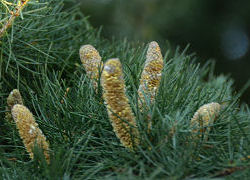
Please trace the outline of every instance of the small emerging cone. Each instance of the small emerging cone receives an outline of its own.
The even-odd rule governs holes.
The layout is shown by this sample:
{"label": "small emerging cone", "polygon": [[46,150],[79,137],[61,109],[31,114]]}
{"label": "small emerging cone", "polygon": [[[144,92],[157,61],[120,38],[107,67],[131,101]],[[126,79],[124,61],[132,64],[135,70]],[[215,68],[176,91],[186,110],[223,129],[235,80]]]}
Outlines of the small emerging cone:
{"label": "small emerging cone", "polygon": [[23,102],[22,97],[18,89],[13,89],[15,90],[12,90],[7,99],[6,115],[6,119],[10,122],[13,122],[13,119],[11,114],[11,110],[15,104],[19,104],[23,105]]}
{"label": "small emerging cone", "polygon": [[[70,87],[66,88],[66,90],[64,94],[64,98],[66,98],[69,92],[70,88],[68,88]],[[62,104],[64,104],[64,99],[63,99],[59,102]]]}
{"label": "small emerging cone", "polygon": [[88,77],[92,80],[93,80],[93,85],[96,90],[98,86],[99,73],[99,70],[101,70],[103,66],[103,62],[100,60],[102,59],[97,50],[91,45],[84,45],[80,48],[79,52],[81,61],[87,73]]}
{"label": "small emerging cone", "polygon": [[29,110],[29,109],[22,105],[18,104],[16,104],[12,109],[12,116],[16,123],[17,128],[19,132],[19,134],[22,139],[26,149],[32,160],[34,157],[33,150],[36,144],[37,146],[43,150],[44,155],[47,162],[49,163],[50,159],[49,154],[49,145],[45,137],[42,132],[39,128],[37,123],[36,123],[34,118],[32,114]]}
{"label": "small emerging cone", "polygon": [[103,97],[105,101],[107,108],[109,117],[116,135],[120,140],[123,145],[124,146],[131,149],[139,144],[139,134],[134,115],[130,106],[129,101],[125,94],[125,83],[123,78],[122,67],[121,63],[120,63],[119,59],[109,59],[105,64],[101,79],[102,86],[104,91]]}
{"label": "small emerging cone", "polygon": [[213,102],[212,103],[206,104],[200,107],[191,120],[191,125],[193,128],[193,133],[196,134],[199,132],[200,134],[199,136],[201,137],[203,133],[203,135],[204,139],[207,140],[209,131],[210,131],[211,127],[210,127],[218,116],[221,109],[221,105],[219,103]]}

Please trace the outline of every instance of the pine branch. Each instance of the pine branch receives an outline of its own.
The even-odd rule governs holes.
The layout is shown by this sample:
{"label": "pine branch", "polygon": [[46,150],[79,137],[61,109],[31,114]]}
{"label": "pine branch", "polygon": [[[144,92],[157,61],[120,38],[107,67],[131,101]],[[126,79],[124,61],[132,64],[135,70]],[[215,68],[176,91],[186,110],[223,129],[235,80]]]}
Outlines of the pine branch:
{"label": "pine branch", "polygon": [[[30,0],[19,0],[18,3],[17,8],[16,6],[14,12],[12,11],[10,11],[10,15],[11,14],[9,18],[5,23],[1,29],[0,30],[0,38],[2,37],[7,30],[13,23],[15,19],[19,16],[20,16],[21,13],[24,8]],[[3,3],[5,3],[4,1]]]}
{"label": "pine branch", "polygon": [[[23,20],[15,18],[15,25],[10,36],[1,39],[0,58],[0,179],[25,179],[33,177],[40,179],[64,178],[69,179],[132,179],[182,179],[212,177],[224,172],[234,172],[227,177],[248,177],[249,169],[224,170],[232,167],[248,167],[250,150],[250,110],[248,106],[238,105],[240,94],[235,93],[232,80],[227,76],[213,76],[214,65],[210,62],[203,66],[197,64],[196,57],[180,50],[163,52],[164,65],[161,75],[161,80],[154,101],[148,101],[147,107],[140,108],[138,100],[138,91],[147,49],[146,45],[140,42],[136,43],[120,40],[109,41],[100,36],[100,32],[92,27],[85,16],[80,12],[78,7],[74,6],[69,9],[63,6],[64,1],[52,0],[44,0],[31,6],[29,11]],[[136,150],[132,152],[123,147],[113,131],[105,105],[99,79],[97,79],[98,92],[91,84],[94,82],[81,64],[79,50],[83,44],[92,44],[99,52],[104,61],[113,57],[119,57],[121,64],[127,97],[142,140]],[[50,166],[39,160],[44,154],[34,151],[34,160],[30,159],[17,129],[5,119],[8,94],[15,88],[19,88],[25,105],[29,109],[50,146]],[[208,124],[210,131],[206,131],[206,138],[193,138],[193,129],[191,120],[196,111],[203,105],[212,102],[217,102],[223,106],[223,102],[227,102],[216,117],[216,120]],[[152,122],[152,128],[148,132],[147,119],[150,115]],[[240,164],[231,164],[227,162],[235,162]],[[66,1],[75,3],[73,0]]]}

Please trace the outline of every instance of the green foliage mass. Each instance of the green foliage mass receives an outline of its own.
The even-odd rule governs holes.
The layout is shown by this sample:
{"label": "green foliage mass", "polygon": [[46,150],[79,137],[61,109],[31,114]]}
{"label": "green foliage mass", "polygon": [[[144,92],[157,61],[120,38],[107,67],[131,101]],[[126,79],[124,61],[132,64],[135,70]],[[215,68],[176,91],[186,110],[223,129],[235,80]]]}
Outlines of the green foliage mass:
{"label": "green foliage mass", "polygon": [[[237,177],[245,178],[249,177],[249,166],[250,160],[241,160],[250,154],[249,132],[250,124],[250,111],[248,106],[239,106],[238,101],[240,94],[235,93],[232,88],[232,80],[225,76],[213,77],[213,70],[214,64],[210,62],[201,68],[195,61],[195,57],[176,50],[176,52],[167,52],[164,57],[165,63],[160,89],[154,104],[148,104],[149,112],[139,111],[137,103],[137,91],[140,76],[145,60],[146,45],[142,43],[135,43],[115,40],[109,41],[102,38],[99,32],[90,25],[87,19],[79,10],[73,1],[69,1],[71,8],[65,9],[62,1],[49,1],[45,0],[39,2],[31,1],[22,14],[23,18],[18,17],[11,28],[0,41],[0,177],[4,179],[144,179],[160,179],[164,178],[179,179],[223,176],[227,175],[225,169],[235,167],[236,171],[226,177],[233,179]],[[92,44],[98,49],[104,61],[112,57],[118,57],[122,61],[128,95],[139,126],[143,144],[133,153],[121,146],[112,129],[102,97],[101,86],[96,93],[80,63],[78,52],[82,44]],[[6,99],[10,91],[18,87],[23,97],[24,103],[34,114],[38,124],[50,143],[51,153],[51,162],[48,166],[41,153],[36,151],[34,160],[30,160],[14,125],[5,120]],[[225,103],[224,107],[210,132],[208,141],[192,137],[192,128],[190,124],[190,120],[197,109],[202,105],[211,102]],[[153,128],[151,132],[146,131],[145,121],[149,113],[153,120]],[[64,96],[65,90],[69,87],[68,95]]]}

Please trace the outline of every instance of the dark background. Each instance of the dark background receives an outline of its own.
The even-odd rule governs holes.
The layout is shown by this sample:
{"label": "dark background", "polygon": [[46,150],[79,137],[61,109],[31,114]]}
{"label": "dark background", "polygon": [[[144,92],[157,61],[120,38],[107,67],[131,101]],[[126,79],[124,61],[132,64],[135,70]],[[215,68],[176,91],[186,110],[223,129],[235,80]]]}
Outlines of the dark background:
{"label": "dark background", "polygon": [[[162,44],[169,44],[164,49],[174,48],[178,45],[183,49],[190,43],[189,53],[195,52],[199,58],[200,62],[203,63],[209,59],[216,59],[216,74],[229,74],[235,81],[235,87],[239,91],[250,78],[250,0],[246,1],[242,0],[237,1],[235,0],[78,0],[81,4],[81,8],[85,15],[91,16],[89,19],[93,26],[98,27],[103,26],[103,35],[107,38],[111,39],[112,37],[121,38],[126,38],[133,41],[139,41],[147,42],[155,40]],[[250,90],[248,87],[241,100],[250,104]]]}

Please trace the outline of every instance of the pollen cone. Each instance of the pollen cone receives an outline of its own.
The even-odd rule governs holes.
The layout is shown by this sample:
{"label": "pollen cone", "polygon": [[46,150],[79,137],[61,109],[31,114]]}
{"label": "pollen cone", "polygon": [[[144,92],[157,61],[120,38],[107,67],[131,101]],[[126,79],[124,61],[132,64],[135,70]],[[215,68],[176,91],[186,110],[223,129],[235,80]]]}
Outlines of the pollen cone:
{"label": "pollen cone", "polygon": [[32,160],[34,156],[33,151],[33,150],[36,144],[37,145],[42,149],[45,157],[48,163],[49,163],[50,159],[49,154],[49,145],[45,137],[42,132],[39,128],[37,123],[36,123],[34,118],[32,114],[29,110],[29,109],[22,105],[18,104],[16,104],[12,109],[12,116],[16,124],[19,134],[22,139],[26,149]]}
{"label": "pollen cone", "polygon": [[163,67],[163,59],[160,48],[157,42],[153,41],[149,45],[147,52],[146,60],[144,68],[141,75],[140,83],[138,91],[139,97],[139,106],[141,107],[145,102],[145,94],[146,96],[146,97],[150,98],[150,102],[154,101],[157,91],[158,90],[162,74],[161,74]]}
{"label": "pollen cone", "polygon": [[[138,90],[138,94],[139,98],[138,100],[138,104],[141,109],[146,103],[146,98],[149,98],[150,102],[150,103],[154,102],[160,83],[162,74],[163,64],[163,59],[160,48],[157,42],[153,41],[149,44],[149,46],[147,52],[145,65],[141,75],[140,84]],[[148,114],[147,121],[148,130],[152,129],[152,123],[151,118]]]}
{"label": "pollen cone", "polygon": [[103,65],[102,61],[100,60],[102,59],[97,50],[91,45],[84,45],[80,48],[79,52],[81,61],[84,67],[89,78],[93,81],[93,85],[95,89],[97,89],[98,83],[97,84],[99,77],[99,71],[102,69]]}
{"label": "pollen cone", "polygon": [[134,115],[129,104],[129,101],[125,94],[125,83],[123,78],[122,67],[121,63],[120,63],[119,59],[110,59],[105,63],[104,68],[101,79],[102,86],[104,91],[103,97],[105,101],[107,108],[109,117],[116,135],[120,140],[123,145],[128,148],[132,149],[139,144],[139,134]]}
{"label": "pollen cone", "polygon": [[193,128],[193,133],[196,134],[199,132],[200,132],[200,138],[203,134],[205,140],[207,140],[209,131],[210,131],[211,127],[210,127],[218,116],[221,109],[221,105],[219,103],[213,102],[212,103],[206,104],[200,107],[194,115],[192,119],[191,120],[191,125]]}
{"label": "pollen cone", "polygon": [[13,121],[11,114],[11,110],[15,104],[19,104],[23,105],[23,101],[20,93],[18,89],[15,89],[11,91],[7,99],[6,115],[6,119],[10,122],[14,122]]}

